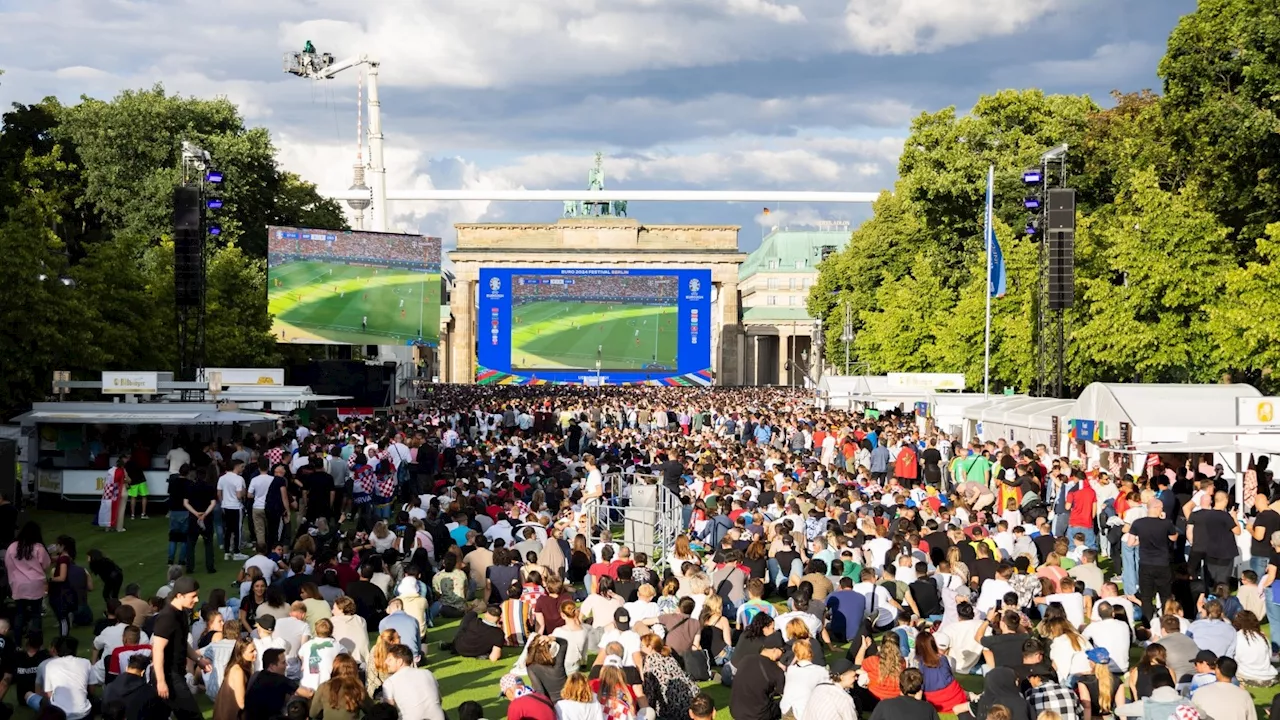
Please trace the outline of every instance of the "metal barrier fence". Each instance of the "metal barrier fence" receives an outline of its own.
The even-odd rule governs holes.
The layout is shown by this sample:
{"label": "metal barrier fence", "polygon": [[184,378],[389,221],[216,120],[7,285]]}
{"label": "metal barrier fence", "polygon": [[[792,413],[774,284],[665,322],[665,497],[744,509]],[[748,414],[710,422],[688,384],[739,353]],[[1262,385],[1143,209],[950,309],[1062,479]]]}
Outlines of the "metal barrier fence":
{"label": "metal barrier fence", "polygon": [[[674,548],[676,538],[685,530],[683,508],[679,496],[659,483],[657,475],[637,474],[630,486],[630,499],[622,499],[622,479],[620,474],[614,480],[617,490],[596,507],[595,524],[615,539],[620,539],[634,552],[644,552],[651,558],[649,568],[661,567]],[[606,476],[606,489],[609,485],[610,476]]]}

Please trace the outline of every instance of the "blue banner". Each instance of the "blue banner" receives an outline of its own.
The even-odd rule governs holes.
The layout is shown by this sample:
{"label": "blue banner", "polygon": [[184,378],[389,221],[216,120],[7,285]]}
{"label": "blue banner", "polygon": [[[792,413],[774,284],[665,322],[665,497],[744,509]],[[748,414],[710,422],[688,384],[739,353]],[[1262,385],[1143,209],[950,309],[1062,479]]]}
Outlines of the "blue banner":
{"label": "blue banner", "polygon": [[986,201],[984,231],[988,256],[988,290],[991,297],[999,298],[1005,296],[1007,289],[1007,277],[1003,254],[995,230],[993,204],[994,182],[994,165],[989,171],[986,195]]}

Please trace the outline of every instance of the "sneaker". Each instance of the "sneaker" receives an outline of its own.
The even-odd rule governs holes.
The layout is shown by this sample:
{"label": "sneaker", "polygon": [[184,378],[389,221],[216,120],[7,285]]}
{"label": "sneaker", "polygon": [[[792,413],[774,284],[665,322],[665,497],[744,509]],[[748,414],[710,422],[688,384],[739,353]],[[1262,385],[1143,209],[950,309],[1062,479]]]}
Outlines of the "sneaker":
{"label": "sneaker", "polygon": [[122,533],[126,531],[126,529],[124,528],[118,528],[117,531],[118,532]]}
{"label": "sneaker", "polygon": [[235,553],[230,556],[230,560],[239,561],[243,561],[248,560],[249,556],[242,553]]}
{"label": "sneaker", "polygon": [[149,516],[145,514],[144,513],[141,517],[142,520],[146,520],[149,519]]}
{"label": "sneaker", "polygon": [[230,553],[224,553],[224,561],[228,561],[232,558],[231,557]]}

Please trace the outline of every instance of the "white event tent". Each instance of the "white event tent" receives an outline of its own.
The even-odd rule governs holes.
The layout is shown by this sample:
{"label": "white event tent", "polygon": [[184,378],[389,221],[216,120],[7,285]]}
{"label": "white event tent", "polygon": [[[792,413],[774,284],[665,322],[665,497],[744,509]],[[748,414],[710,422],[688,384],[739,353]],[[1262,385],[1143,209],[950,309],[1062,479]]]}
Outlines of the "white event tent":
{"label": "white event tent", "polygon": [[1050,444],[1053,418],[1057,416],[1063,424],[1074,401],[1021,395],[1007,396],[992,396],[987,400],[964,408],[963,416],[966,421],[964,438],[966,442],[975,437],[985,441],[991,441],[1001,438],[1010,441],[1022,441],[1025,445]]}
{"label": "white event tent", "polygon": [[1238,433],[1237,398],[1260,397],[1262,393],[1248,384],[1141,384],[1093,383],[1086,387],[1065,416],[1072,419],[1102,422],[1102,439],[1114,443],[1121,439],[1121,423],[1127,423],[1130,431],[1129,443],[1185,442],[1195,433]]}

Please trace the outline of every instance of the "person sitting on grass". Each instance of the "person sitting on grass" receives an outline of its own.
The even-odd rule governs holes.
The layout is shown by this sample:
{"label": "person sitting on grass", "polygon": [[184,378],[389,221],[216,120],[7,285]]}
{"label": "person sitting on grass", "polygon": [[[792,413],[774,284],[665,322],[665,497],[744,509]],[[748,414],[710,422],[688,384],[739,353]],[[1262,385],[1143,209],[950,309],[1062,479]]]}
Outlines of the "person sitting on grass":
{"label": "person sitting on grass", "polygon": [[501,657],[502,649],[506,641],[501,624],[501,609],[497,606],[488,606],[480,616],[474,609],[464,614],[452,644],[452,649],[454,653],[463,657],[488,658],[490,662],[497,662]]}

